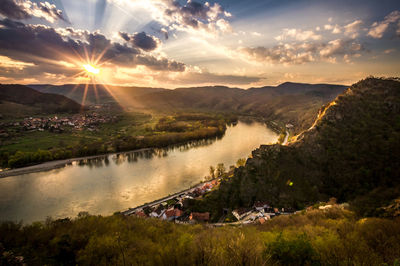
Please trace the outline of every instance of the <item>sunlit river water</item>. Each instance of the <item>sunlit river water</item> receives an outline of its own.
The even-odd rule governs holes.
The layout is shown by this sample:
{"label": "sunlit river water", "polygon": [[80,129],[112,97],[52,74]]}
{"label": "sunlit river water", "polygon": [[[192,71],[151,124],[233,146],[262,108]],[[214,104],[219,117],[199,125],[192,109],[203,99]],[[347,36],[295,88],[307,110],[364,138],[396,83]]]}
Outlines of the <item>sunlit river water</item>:
{"label": "sunlit river water", "polygon": [[77,161],[58,169],[9,177],[0,179],[0,220],[9,220],[29,222],[43,220],[48,216],[55,218],[74,217],[81,211],[86,211],[92,214],[98,214],[107,215],[146,203],[185,189],[201,181],[208,174],[210,165],[216,166],[217,163],[224,163],[227,168],[232,165],[240,158],[248,157],[252,151],[261,144],[269,144],[277,141],[278,135],[261,123],[246,123],[240,122],[235,126],[230,126],[222,138],[173,147],[166,149],[156,149],[139,152],[131,152],[119,155],[113,154],[94,159]]}

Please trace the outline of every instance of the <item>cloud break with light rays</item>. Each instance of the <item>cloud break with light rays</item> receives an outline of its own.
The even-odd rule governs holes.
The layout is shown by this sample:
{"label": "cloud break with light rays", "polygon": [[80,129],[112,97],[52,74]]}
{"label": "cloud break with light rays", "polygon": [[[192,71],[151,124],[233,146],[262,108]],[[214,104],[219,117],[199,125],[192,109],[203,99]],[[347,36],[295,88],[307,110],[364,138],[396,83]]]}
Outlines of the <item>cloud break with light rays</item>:
{"label": "cloud break with light rays", "polygon": [[[399,76],[400,36],[400,7],[394,0],[379,4],[373,1],[352,0],[348,1],[341,0],[335,5],[315,0],[286,1],[274,3],[268,1],[246,2],[234,0],[201,1],[197,0],[94,0],[88,1],[68,0],[6,0],[0,7],[0,56],[3,60],[0,66],[0,81],[6,83],[99,84],[175,88],[181,86],[213,85],[217,84],[244,87],[275,85],[284,81],[341,83],[349,84],[368,75]],[[342,9],[354,11],[345,14]]]}

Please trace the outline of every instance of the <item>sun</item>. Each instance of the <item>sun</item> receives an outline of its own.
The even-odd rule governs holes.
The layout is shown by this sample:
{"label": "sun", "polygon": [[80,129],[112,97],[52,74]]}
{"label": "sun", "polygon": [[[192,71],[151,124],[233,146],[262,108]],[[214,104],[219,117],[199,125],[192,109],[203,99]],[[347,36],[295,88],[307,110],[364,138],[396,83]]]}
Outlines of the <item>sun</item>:
{"label": "sun", "polygon": [[86,71],[88,73],[92,75],[96,75],[100,73],[100,69],[93,66],[94,65],[88,64],[84,64],[83,67]]}

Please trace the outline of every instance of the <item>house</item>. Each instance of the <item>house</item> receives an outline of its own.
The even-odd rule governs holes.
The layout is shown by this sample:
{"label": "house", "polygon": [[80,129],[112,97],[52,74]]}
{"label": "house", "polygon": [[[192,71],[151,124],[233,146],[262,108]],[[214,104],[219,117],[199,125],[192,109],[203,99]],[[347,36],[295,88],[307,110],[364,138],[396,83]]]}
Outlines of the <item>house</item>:
{"label": "house", "polygon": [[147,216],[144,211],[139,211],[135,213],[135,216],[142,217],[147,217]]}
{"label": "house", "polygon": [[270,208],[270,207],[266,202],[262,202],[258,201],[256,202],[255,202],[253,207],[258,211],[266,211],[264,210]]}
{"label": "house", "polygon": [[289,123],[287,125],[286,123],[286,128],[288,128],[289,129],[294,127],[295,126]]}
{"label": "house", "polygon": [[160,217],[164,214],[165,210],[162,205],[160,205],[152,211],[149,216],[154,218],[158,218]]}
{"label": "house", "polygon": [[321,210],[324,210],[332,208],[332,205],[329,204],[324,206],[319,206],[320,211]]}
{"label": "house", "polygon": [[192,212],[189,217],[189,220],[193,221],[202,222],[208,222],[210,218],[210,214],[209,212],[201,213],[196,212]]}
{"label": "house", "polygon": [[161,219],[171,221],[176,219],[183,215],[183,211],[179,209],[169,209],[163,213],[161,217]]}
{"label": "house", "polygon": [[233,210],[232,213],[238,220],[240,220],[251,213],[251,209],[243,208],[238,208],[240,209]]}

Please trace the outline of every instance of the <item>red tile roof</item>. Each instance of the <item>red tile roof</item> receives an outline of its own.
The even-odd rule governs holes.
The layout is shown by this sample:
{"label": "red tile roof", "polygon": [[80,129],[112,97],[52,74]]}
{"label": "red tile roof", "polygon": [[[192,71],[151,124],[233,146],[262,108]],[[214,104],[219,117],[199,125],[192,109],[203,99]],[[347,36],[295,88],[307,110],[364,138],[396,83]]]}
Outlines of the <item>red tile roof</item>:
{"label": "red tile roof", "polygon": [[169,209],[171,210],[167,210],[165,213],[165,214],[168,218],[171,217],[179,217],[183,215],[183,211],[178,209]]}
{"label": "red tile roof", "polygon": [[136,216],[143,217],[147,217],[147,215],[142,211],[135,213]]}

